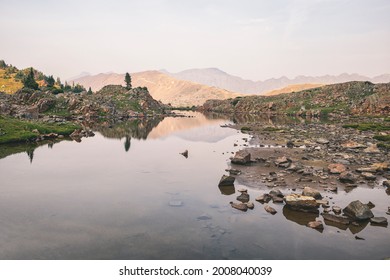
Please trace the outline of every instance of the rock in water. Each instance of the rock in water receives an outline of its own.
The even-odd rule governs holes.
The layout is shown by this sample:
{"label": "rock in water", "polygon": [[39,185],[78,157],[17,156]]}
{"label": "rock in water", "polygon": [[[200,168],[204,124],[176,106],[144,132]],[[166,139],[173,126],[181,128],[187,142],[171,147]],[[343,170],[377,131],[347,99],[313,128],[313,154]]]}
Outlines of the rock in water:
{"label": "rock in water", "polygon": [[343,183],[349,183],[353,184],[356,183],[357,179],[355,175],[353,173],[349,172],[345,172],[341,173],[339,177],[339,181]]}
{"label": "rock in water", "polygon": [[322,221],[312,221],[308,223],[307,226],[308,227],[322,231],[324,228]]}
{"label": "rock in water", "polygon": [[243,203],[238,203],[230,202],[231,206],[236,209],[239,210],[243,211],[247,211],[248,207],[247,204]]}
{"label": "rock in water", "polygon": [[185,152],[179,153],[182,155],[186,158],[188,158],[188,150],[183,151]]}
{"label": "rock in water", "polygon": [[242,202],[245,203],[249,201],[250,197],[248,193],[244,192],[236,198],[238,199],[237,200]]}
{"label": "rock in water", "polygon": [[268,205],[265,205],[264,208],[267,212],[273,215],[277,213],[277,211],[272,207]]}
{"label": "rock in water", "polygon": [[219,187],[222,186],[230,186],[234,185],[235,177],[223,175],[220,180],[218,185]]}
{"label": "rock in water", "polygon": [[346,225],[350,224],[350,220],[347,217],[339,216],[327,213],[322,213],[321,215],[323,216],[324,220],[328,220],[329,221]]}
{"label": "rock in water", "polygon": [[364,179],[369,180],[371,181],[376,180],[376,176],[373,174],[369,172],[362,172],[361,175]]}
{"label": "rock in water", "polygon": [[371,224],[386,225],[388,224],[387,218],[383,217],[374,217],[370,219]]}
{"label": "rock in water", "polygon": [[319,207],[314,197],[308,196],[304,196],[297,194],[292,194],[284,197],[284,201],[285,201],[287,207],[291,209],[296,211],[307,212],[318,213],[318,207]]}
{"label": "rock in water", "polygon": [[358,200],[351,202],[348,206],[343,209],[343,213],[348,216],[356,220],[366,220],[371,218],[374,217],[373,213],[367,205]]}
{"label": "rock in water", "polygon": [[345,165],[344,165],[340,163],[336,163],[334,164],[330,164],[328,165],[329,173],[334,174],[338,174],[342,173],[346,171],[346,169]]}
{"label": "rock in water", "polygon": [[249,164],[251,160],[251,154],[248,152],[244,150],[243,150],[236,152],[236,153],[232,160],[230,161],[234,164],[240,164],[242,165]]}
{"label": "rock in water", "polygon": [[268,194],[264,194],[262,195],[261,195],[255,198],[255,200],[260,202],[263,203],[265,203],[263,202],[267,203],[273,198]]}
{"label": "rock in water", "polygon": [[254,203],[252,202],[248,202],[246,203],[248,208],[249,209],[254,209]]}
{"label": "rock in water", "polygon": [[308,196],[312,197],[316,199],[321,199],[322,197],[322,195],[318,191],[314,189],[309,187],[305,187],[302,193],[303,196]]}
{"label": "rock in water", "polygon": [[388,187],[389,189],[390,185],[390,182],[388,180],[384,180],[386,181],[383,181],[382,185],[385,187]]}
{"label": "rock in water", "polygon": [[387,225],[388,223],[386,218],[384,217],[375,217],[370,219],[371,224],[383,225]]}
{"label": "rock in water", "polygon": [[337,206],[333,206],[332,209],[334,213],[338,215],[339,214],[341,213],[342,209],[341,208]]}

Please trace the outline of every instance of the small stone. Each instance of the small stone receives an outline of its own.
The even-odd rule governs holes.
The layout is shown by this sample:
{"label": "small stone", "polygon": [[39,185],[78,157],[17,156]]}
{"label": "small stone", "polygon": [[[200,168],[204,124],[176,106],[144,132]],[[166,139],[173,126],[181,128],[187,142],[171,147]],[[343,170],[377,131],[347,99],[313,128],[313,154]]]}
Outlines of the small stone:
{"label": "small stone", "polygon": [[388,180],[384,180],[382,184],[384,187],[390,188],[390,182]]}
{"label": "small stone", "polygon": [[329,140],[324,138],[319,138],[315,141],[319,144],[328,144],[329,142]]}
{"label": "small stone", "polygon": [[263,202],[267,203],[272,199],[270,195],[268,194],[263,194],[255,198],[255,200],[260,202],[263,203],[265,203]]}
{"label": "small stone", "polygon": [[333,212],[338,215],[339,214],[340,214],[342,210],[341,207],[335,206],[333,206],[332,209]]}
{"label": "small stone", "polygon": [[330,164],[328,165],[329,173],[334,174],[339,174],[345,172],[347,170],[345,166],[343,164],[339,163],[334,163],[336,164]]}
{"label": "small stone", "polygon": [[338,190],[339,189],[335,186],[330,186],[326,189],[332,192],[337,192]]}
{"label": "small stone", "polygon": [[241,193],[237,198],[237,200],[240,201],[244,203],[248,202],[250,198],[249,194],[248,194],[245,192]]}
{"label": "small stone", "polygon": [[371,209],[375,207],[375,204],[370,201],[367,203],[367,206]]}
{"label": "small stone", "polygon": [[307,226],[308,227],[319,230],[323,230],[324,228],[322,221],[312,221],[308,223]]}
{"label": "small stone", "polygon": [[218,186],[230,186],[234,185],[235,177],[223,175],[221,178],[219,183]]}
{"label": "small stone", "polygon": [[358,240],[365,240],[365,239],[356,235],[355,234],[355,239]]}
{"label": "small stone", "polygon": [[388,224],[387,218],[383,217],[374,217],[370,219],[371,224],[386,225]]}
{"label": "small stone", "polygon": [[273,203],[283,203],[284,199],[283,201],[283,198],[276,196],[271,196],[272,198]]}
{"label": "small stone", "polygon": [[361,175],[364,179],[372,181],[372,180],[376,180],[376,176],[373,174],[369,172],[362,172]]}
{"label": "small stone", "polygon": [[230,172],[228,173],[231,175],[240,175],[241,173],[241,171],[236,169],[228,169],[224,171]]}
{"label": "small stone", "polygon": [[356,183],[357,179],[355,175],[353,173],[349,172],[345,172],[341,173],[339,177],[339,181],[343,183],[352,183],[352,184]]}
{"label": "small stone", "polygon": [[245,203],[238,203],[230,202],[231,206],[236,209],[238,210],[245,211],[243,212],[247,211],[248,207]]}
{"label": "small stone", "polygon": [[247,202],[246,204],[249,210],[250,209],[254,209],[254,203],[252,202]]}
{"label": "small stone", "polygon": [[303,190],[302,195],[305,196],[310,196],[316,199],[321,199],[322,197],[322,195],[318,191],[314,189],[309,187],[305,187]]}
{"label": "small stone", "polygon": [[186,158],[188,158],[188,150],[183,151],[185,152],[179,153],[182,155]]}
{"label": "small stone", "polygon": [[267,212],[273,215],[277,213],[277,211],[272,207],[268,205],[265,205],[264,208]]}
{"label": "small stone", "polygon": [[247,189],[245,188],[241,188],[237,190],[238,192],[242,193],[247,192]]}

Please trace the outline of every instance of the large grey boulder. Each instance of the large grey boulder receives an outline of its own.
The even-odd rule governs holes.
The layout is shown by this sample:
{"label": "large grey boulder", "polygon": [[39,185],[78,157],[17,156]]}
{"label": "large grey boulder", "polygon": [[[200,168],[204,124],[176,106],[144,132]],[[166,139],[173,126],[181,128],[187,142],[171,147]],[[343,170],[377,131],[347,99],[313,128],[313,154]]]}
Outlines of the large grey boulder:
{"label": "large grey boulder", "polygon": [[356,220],[366,220],[371,218],[374,217],[373,213],[367,205],[358,200],[351,202],[348,206],[343,209],[343,213],[348,216]]}

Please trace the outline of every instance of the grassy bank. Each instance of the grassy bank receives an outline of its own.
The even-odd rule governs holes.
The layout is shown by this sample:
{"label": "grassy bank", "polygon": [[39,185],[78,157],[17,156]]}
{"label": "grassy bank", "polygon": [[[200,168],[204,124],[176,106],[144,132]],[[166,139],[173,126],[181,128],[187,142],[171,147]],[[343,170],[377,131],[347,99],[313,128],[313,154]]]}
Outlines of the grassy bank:
{"label": "grassy bank", "polygon": [[80,128],[76,125],[71,123],[57,124],[49,124],[40,122],[23,120],[16,119],[0,116],[0,144],[8,143],[25,142],[33,140],[40,134],[55,133],[66,136],[72,133],[75,129]]}

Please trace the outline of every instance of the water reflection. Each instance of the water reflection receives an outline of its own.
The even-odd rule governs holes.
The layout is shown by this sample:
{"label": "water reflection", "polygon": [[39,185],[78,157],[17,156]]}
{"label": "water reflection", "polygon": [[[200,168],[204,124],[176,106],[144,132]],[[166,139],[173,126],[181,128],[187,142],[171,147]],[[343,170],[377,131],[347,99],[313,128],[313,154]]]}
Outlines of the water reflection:
{"label": "water reflection", "polygon": [[297,211],[292,210],[289,208],[285,206],[283,208],[283,213],[284,217],[288,220],[296,223],[300,225],[305,226],[310,222],[315,221],[319,216],[319,214],[312,213],[308,213]]}
{"label": "water reflection", "polygon": [[219,190],[221,191],[221,194],[226,195],[231,195],[235,193],[235,189],[234,185],[230,185],[232,186],[219,186]]}

